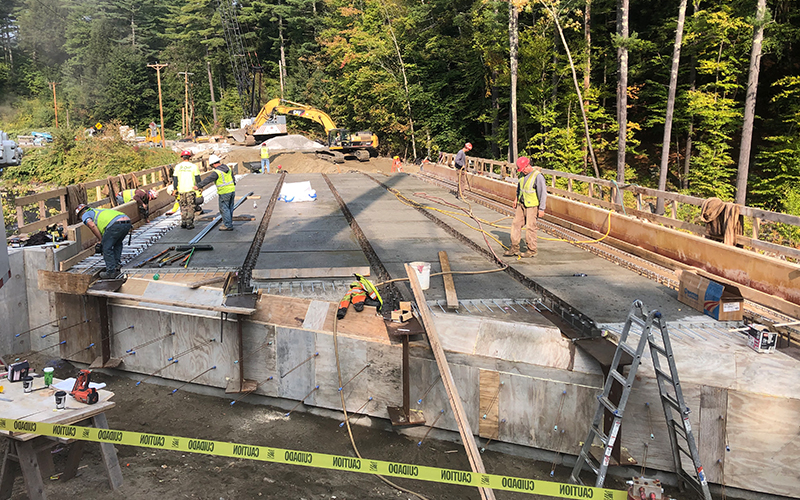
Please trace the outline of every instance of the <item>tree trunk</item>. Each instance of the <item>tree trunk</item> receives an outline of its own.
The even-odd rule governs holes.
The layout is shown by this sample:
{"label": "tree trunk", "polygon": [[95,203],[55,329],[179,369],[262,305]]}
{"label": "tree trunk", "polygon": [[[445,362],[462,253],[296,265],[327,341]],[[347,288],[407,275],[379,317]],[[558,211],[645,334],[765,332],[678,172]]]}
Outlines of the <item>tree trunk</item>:
{"label": "tree trunk", "polygon": [[[684,169],[682,183],[682,189],[686,190],[689,186],[688,180],[689,176],[692,152],[693,120],[693,115],[690,118],[685,150]],[[697,59],[695,53],[692,54],[690,66],[690,92],[696,90],[696,73]],[[696,19],[699,9],[700,11],[699,0],[693,0],[693,15]]]}
{"label": "tree trunk", "polygon": [[629,0],[618,0],[617,25],[617,32],[619,44],[617,51],[618,61],[617,110],[617,117],[619,126],[618,135],[617,180],[618,187],[616,203],[622,204],[623,198],[621,188],[625,180],[625,164],[627,129],[627,87],[628,65],[628,51],[627,46],[629,34],[628,22],[629,8]]}
{"label": "tree trunk", "polygon": [[280,50],[280,57],[282,76],[285,79],[287,75],[286,65],[285,52],[285,42],[283,32],[284,32],[283,21],[282,16],[279,16],[278,23],[279,21],[279,28]]}
{"label": "tree trunk", "polygon": [[754,30],[748,82],[745,101],[744,118],[740,151],[735,200],[736,204],[745,205],[746,198],[748,174],[751,150],[757,90],[759,80],[760,62],[766,12],[766,0],[758,0]]}
{"label": "tree trunk", "polygon": [[389,18],[388,12],[384,10],[384,11],[389,29],[389,33],[392,39],[400,65],[401,73],[403,77],[404,88],[406,100],[412,144],[412,149],[413,159],[416,161],[417,157],[414,126],[411,103],[409,88],[405,67],[401,52]]}
{"label": "tree trunk", "polygon": [[554,21],[563,46],[567,55],[571,70],[574,84],[581,110],[583,120],[585,136],[596,177],[600,178],[597,162],[591,141],[591,137],[588,125],[588,121],[585,108],[583,104],[583,97],[578,80],[575,65],[568,46],[559,20],[557,11],[549,5],[545,4],[546,9],[547,9]]}
{"label": "tree trunk", "polygon": [[518,11],[512,0],[509,3],[509,31],[510,53],[511,102],[510,103],[510,121],[509,156],[508,161],[513,164],[517,161],[517,80],[518,58]]}
{"label": "tree trunk", "polygon": [[[586,65],[583,84],[584,92],[588,93],[590,86],[591,64],[591,0],[586,0],[584,19],[584,31],[586,50]],[[588,149],[585,143],[582,148],[583,152],[584,168],[584,173],[588,173],[588,161],[589,163]],[[588,100],[584,100],[584,108],[588,108],[589,104]]]}
{"label": "tree trunk", "polygon": [[497,70],[493,68],[492,73],[491,96],[492,115],[491,134],[493,138],[491,145],[491,150],[492,158],[499,158],[500,154],[500,151],[498,143],[499,131],[499,113],[500,109],[497,82],[499,76]]}
{"label": "tree trunk", "polygon": [[[666,191],[666,185],[668,169],[672,127],[675,103],[676,90],[684,23],[687,4],[687,0],[681,0],[679,8],[674,46],[673,52],[667,103],[660,169],[658,189],[662,191]],[[656,212],[659,216],[664,214],[664,199],[658,196]]]}
{"label": "tree trunk", "polygon": [[213,117],[214,125],[215,130],[218,125],[217,109],[214,90],[212,74],[210,63],[211,62],[207,61],[207,70],[209,85]]}

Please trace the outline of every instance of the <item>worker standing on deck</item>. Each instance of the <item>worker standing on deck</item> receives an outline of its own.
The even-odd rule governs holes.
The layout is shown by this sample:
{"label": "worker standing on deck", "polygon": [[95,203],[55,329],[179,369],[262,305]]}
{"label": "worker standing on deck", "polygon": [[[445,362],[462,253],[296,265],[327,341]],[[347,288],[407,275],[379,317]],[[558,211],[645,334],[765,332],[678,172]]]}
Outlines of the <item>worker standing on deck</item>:
{"label": "worker standing on deck", "polygon": [[472,149],[472,144],[468,141],[464,146],[456,155],[454,161],[454,165],[457,171],[458,175],[458,187],[457,198],[463,198],[462,191],[462,176],[466,175],[465,169],[467,164],[466,153]]}
{"label": "worker standing on deck", "polygon": [[173,176],[173,187],[178,194],[181,212],[181,227],[185,229],[194,229],[194,217],[197,186],[200,182],[200,174],[198,166],[188,160],[192,155],[191,151],[185,150],[181,152],[181,157],[184,161],[180,162],[174,167]]}
{"label": "worker standing on deck", "polygon": [[146,220],[149,216],[149,202],[157,198],[157,193],[153,190],[145,191],[141,189],[127,189],[116,195],[116,200],[118,205],[132,201],[136,201],[141,218]]}
{"label": "worker standing on deck", "polygon": [[391,172],[401,172],[401,161],[399,156],[394,156],[393,159],[392,167],[391,168]]}
{"label": "worker standing on deck", "polygon": [[[528,157],[520,157],[517,161],[517,170],[525,176],[519,180],[513,206],[515,213],[511,229],[511,247],[502,255],[507,256],[533,257],[537,255],[537,224],[538,218],[543,217],[545,213],[547,190],[545,180],[540,168],[531,165]],[[526,228],[526,239],[527,251],[520,254],[521,229],[524,224]]]}
{"label": "worker standing on deck", "polygon": [[76,208],[76,213],[99,241],[95,247],[96,253],[102,252],[107,269],[99,275],[103,279],[111,279],[120,274],[122,249],[124,239],[131,229],[131,220],[127,215],[119,211],[109,209],[89,208],[86,204],[81,204]]}
{"label": "worker standing on deck", "polygon": [[270,171],[269,149],[266,144],[266,142],[263,142],[260,147],[261,165],[261,173],[269,173]]}
{"label": "worker standing on deck", "polygon": [[221,158],[216,155],[211,155],[209,159],[209,165],[214,169],[212,173],[197,186],[201,189],[206,185],[215,182],[218,196],[220,214],[222,218],[222,224],[219,228],[220,231],[232,231],[234,228],[232,219],[235,194],[235,178],[231,170],[227,164],[221,163]]}

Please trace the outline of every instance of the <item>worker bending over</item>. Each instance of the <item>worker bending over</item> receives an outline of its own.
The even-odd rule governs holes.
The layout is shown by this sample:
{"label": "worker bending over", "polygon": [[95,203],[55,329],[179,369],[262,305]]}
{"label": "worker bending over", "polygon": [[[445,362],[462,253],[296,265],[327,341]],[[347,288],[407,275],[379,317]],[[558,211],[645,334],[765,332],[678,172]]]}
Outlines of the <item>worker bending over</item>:
{"label": "worker bending over", "polygon": [[121,212],[110,209],[90,208],[84,204],[80,204],[76,210],[77,214],[100,242],[95,247],[96,253],[102,253],[107,269],[99,275],[101,279],[112,279],[120,274],[123,241],[125,237],[131,231],[131,222],[129,217]]}
{"label": "worker bending over", "polygon": [[199,191],[197,186],[200,182],[200,173],[197,165],[189,161],[192,155],[191,151],[185,150],[181,152],[181,157],[184,161],[180,162],[174,167],[173,176],[173,187],[178,194],[181,212],[181,227],[185,229],[194,229],[195,200],[196,196],[195,191]]}
{"label": "worker bending over", "polygon": [[[519,180],[513,206],[515,213],[511,229],[511,247],[502,255],[507,256],[533,257],[537,255],[537,224],[538,218],[543,217],[545,213],[547,190],[545,181],[539,167],[532,166],[528,157],[520,157],[517,161],[517,170],[525,176]],[[520,253],[521,228],[524,224],[526,228],[526,236],[527,252]]]}
{"label": "worker bending over", "polygon": [[201,189],[206,185],[214,182],[216,186],[218,197],[220,214],[222,218],[222,224],[219,228],[220,231],[233,231],[233,223],[232,219],[235,194],[235,179],[231,170],[227,164],[221,163],[221,158],[216,155],[211,155],[209,159],[209,163],[214,170],[197,186]]}
{"label": "worker bending over", "polygon": [[148,218],[150,213],[149,208],[149,202],[157,198],[157,192],[153,190],[145,191],[141,189],[127,189],[116,195],[116,200],[118,205],[132,201],[136,201],[140,216],[146,221]]}

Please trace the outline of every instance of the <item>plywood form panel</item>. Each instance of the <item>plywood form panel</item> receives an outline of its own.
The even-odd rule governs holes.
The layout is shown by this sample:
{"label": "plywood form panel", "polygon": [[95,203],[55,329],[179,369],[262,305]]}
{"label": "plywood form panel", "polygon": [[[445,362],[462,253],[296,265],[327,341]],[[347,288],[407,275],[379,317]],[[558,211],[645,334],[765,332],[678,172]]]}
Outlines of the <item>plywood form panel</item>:
{"label": "plywood form panel", "polygon": [[172,337],[168,337],[148,345],[136,349],[136,354],[127,355],[128,350],[164,336],[173,331],[172,324],[172,314],[158,311],[114,305],[111,309],[111,317],[114,328],[118,331],[128,325],[134,325],[134,328],[113,338],[111,342],[111,358],[122,358],[124,370],[147,374],[151,373],[165,364],[165,348],[171,351]]}
{"label": "plywood form panel", "polygon": [[[243,323],[244,373],[244,378],[259,383],[256,393],[275,397],[278,393],[278,383],[279,375],[277,371],[276,346],[276,327],[272,325],[264,325],[247,321]],[[273,380],[266,380],[272,375]]]}
{"label": "plywood form panel", "polygon": [[[278,385],[278,396],[299,401],[312,391],[317,383],[315,376],[315,365],[316,359],[306,360],[317,352],[315,333],[299,329],[279,327],[276,332]],[[316,396],[312,393],[306,401],[309,404],[314,404]],[[282,373],[286,377],[281,377]],[[299,366],[304,361],[303,365]]]}
{"label": "plywood form panel", "polygon": [[[398,345],[393,345],[378,344],[369,342],[366,348],[367,355],[366,360],[372,365],[361,376],[367,375],[369,381],[368,386],[369,395],[373,396],[373,403],[369,406],[373,408],[373,414],[382,418],[388,418],[387,406],[402,406],[402,347]],[[413,374],[413,360],[411,364]]]}
{"label": "plywood form panel", "polygon": [[480,405],[479,436],[484,438],[495,439],[499,438],[499,408],[500,376],[498,372],[486,370],[480,370]]}
{"label": "plywood form panel", "polygon": [[724,477],[726,484],[735,487],[791,497],[796,497],[800,488],[800,469],[796,466],[800,459],[800,446],[798,442],[798,434],[797,417],[800,413],[800,399],[788,399],[732,391],[728,391],[727,422],[727,438],[731,451],[726,454],[724,464]]}
{"label": "plywood form panel", "polygon": [[[348,411],[353,412],[366,402],[369,397],[374,395],[370,392],[370,370],[373,362],[367,359],[367,346],[365,342],[345,337],[337,336],[338,344],[339,363],[342,375],[343,392]],[[316,361],[316,379],[321,387],[316,394],[316,405],[335,410],[341,410],[341,402],[334,344],[333,334],[317,333],[316,338],[316,344],[320,354]],[[363,411],[368,411],[376,408],[376,404],[370,404]],[[364,368],[369,362],[371,367]]]}
{"label": "plywood form panel", "polygon": [[[66,339],[66,343],[60,346],[60,358],[82,363],[91,364],[94,359],[101,354],[100,339],[99,301],[93,297],[56,293],[56,311],[57,317],[67,316],[68,320],[59,322],[59,326],[69,327],[83,320],[91,320],[68,329],[60,330],[58,336],[51,336],[49,345],[55,345]],[[95,346],[90,349],[84,349],[94,342]]]}
{"label": "plywood form panel", "polygon": [[506,373],[501,373],[501,382],[505,382],[501,387],[499,399],[499,417],[501,421],[499,428],[500,440],[566,453],[575,454],[579,451],[579,442],[585,440],[595,409],[595,396],[602,389]]}
{"label": "plywood form panel", "polygon": [[708,481],[718,483],[722,482],[725,454],[726,456],[725,430],[728,390],[720,388],[701,386],[700,426],[696,430],[696,437],[701,462],[704,468]]}
{"label": "plywood form panel", "polygon": [[[626,407],[621,429],[622,437],[621,444],[640,465],[643,461],[645,445],[647,445],[646,466],[673,472],[674,466],[667,427],[656,380],[637,376]],[[690,420],[693,432],[700,428],[701,402],[701,386],[682,382],[681,386],[685,403],[691,409]],[[684,456],[684,469],[689,473],[694,474],[693,465],[690,459]],[[652,432],[654,439],[649,438]]]}

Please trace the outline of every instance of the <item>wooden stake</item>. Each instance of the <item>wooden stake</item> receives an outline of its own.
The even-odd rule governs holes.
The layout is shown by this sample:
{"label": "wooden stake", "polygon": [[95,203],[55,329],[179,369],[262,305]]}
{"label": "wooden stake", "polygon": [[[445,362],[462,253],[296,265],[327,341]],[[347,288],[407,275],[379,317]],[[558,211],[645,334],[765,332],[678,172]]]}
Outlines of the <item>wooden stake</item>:
{"label": "wooden stake", "polygon": [[146,66],[156,69],[157,73],[157,77],[159,98],[160,118],[161,128],[161,138],[162,148],[165,148],[165,135],[163,115],[163,110],[162,95],[160,73],[161,69],[168,66],[168,64],[161,64],[157,63],[155,64],[149,64]]}

